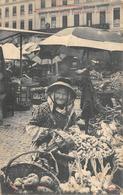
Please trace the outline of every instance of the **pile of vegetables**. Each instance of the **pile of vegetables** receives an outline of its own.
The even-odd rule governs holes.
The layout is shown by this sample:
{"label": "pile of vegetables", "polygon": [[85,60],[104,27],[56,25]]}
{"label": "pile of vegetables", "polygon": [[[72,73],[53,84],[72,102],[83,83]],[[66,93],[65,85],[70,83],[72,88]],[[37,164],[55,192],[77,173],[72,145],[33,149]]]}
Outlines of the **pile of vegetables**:
{"label": "pile of vegetables", "polygon": [[[111,182],[113,177],[113,175],[116,170],[117,164],[114,157],[115,155],[118,159],[118,157],[122,158],[121,155],[117,157],[116,152],[117,153],[115,141],[116,140],[117,132],[116,124],[113,120],[110,124],[103,122],[105,121],[101,121],[98,125],[100,128],[101,133],[96,135],[96,136],[87,135],[78,130],[78,128],[74,127],[70,128],[67,132],[64,132],[60,130],[59,131],[54,139],[54,142],[57,147],[57,151],[58,150],[63,146],[66,144],[68,146],[69,150],[68,156],[73,158],[74,156],[74,160],[68,162],[69,166],[69,176],[70,174],[69,180],[65,183],[61,183],[60,186],[63,194],[64,193],[81,193],[85,194],[92,193],[103,194],[107,194],[110,186],[112,186],[110,190],[117,190],[112,188],[114,188],[114,187]],[[120,140],[119,138],[121,146],[123,144],[121,138]],[[108,158],[112,161],[104,161]],[[122,163],[120,159],[119,164]],[[90,163],[91,167],[90,169],[89,165]],[[63,145],[63,141],[64,139],[64,143]],[[71,148],[72,145],[72,150]]]}
{"label": "pile of vegetables", "polygon": [[73,139],[75,143],[77,148],[77,152],[79,156],[83,159],[83,158],[87,159],[88,158],[99,158],[101,156],[104,158],[111,155],[113,152],[113,150],[111,146],[107,143],[106,142],[103,138],[104,137],[100,138],[97,138],[93,136],[82,134],[81,132],[79,133],[75,133],[73,137]]}
{"label": "pile of vegetables", "polygon": [[17,193],[23,193],[27,194],[26,193],[30,194],[35,192],[36,193],[55,193],[56,191],[56,185],[54,179],[49,176],[45,175],[40,178],[39,177],[38,175],[34,173],[30,173],[27,177],[20,178],[16,178],[13,183],[12,186],[13,184],[12,188],[13,187]]}
{"label": "pile of vegetables", "polygon": [[[93,123],[96,127],[96,135],[94,136],[85,134],[78,129],[78,126],[73,126],[66,131],[59,130],[54,130],[45,132],[52,134],[52,139],[48,144],[46,150],[54,153],[54,151],[59,153],[65,160],[68,156],[68,161],[67,161],[69,168],[69,180],[65,183],[60,183],[60,188],[61,186],[62,193],[81,193],[86,194],[91,193],[106,194],[109,189],[109,186],[112,186],[111,182],[115,171],[118,166],[121,167],[123,166],[121,162],[122,158],[121,152],[117,148],[119,147],[118,142],[122,147],[123,141],[119,135],[118,137],[117,130],[117,124],[114,120],[108,123],[104,121],[99,119],[97,123]],[[68,153],[66,154],[62,153],[63,148],[67,148]],[[42,141],[42,135],[38,140]],[[115,187],[113,186],[111,189]]]}
{"label": "pile of vegetables", "polygon": [[94,72],[94,75],[92,71],[91,73],[91,78],[95,88],[98,91],[96,92],[101,91],[111,91],[115,92],[116,91],[120,91],[121,89],[121,81],[123,78],[123,72],[121,71],[122,72],[117,72],[113,74],[110,75],[106,78],[103,77],[102,74],[98,73],[99,72]]}
{"label": "pile of vegetables", "polygon": [[[58,130],[46,131],[37,138],[38,142],[43,143],[43,137],[47,136],[48,134],[52,135],[52,139],[48,142],[47,147],[45,150],[51,152],[53,155],[55,151],[64,156],[62,157],[68,157],[69,160],[67,161],[69,169],[69,179],[64,183],[60,183],[61,194],[68,193],[74,193],[72,194],[78,193],[86,195],[87,194],[95,194],[93,193],[99,194],[106,195],[110,189],[116,190],[111,182],[115,171],[119,163],[119,167],[123,167],[122,163],[123,155],[121,155],[122,151],[123,150],[117,149],[117,145],[115,141],[116,136],[118,137],[117,133],[117,129],[114,122],[108,124],[101,120],[98,125],[100,128],[101,133],[95,136],[83,134],[76,126],[73,126],[66,131]],[[13,184],[15,190],[20,193],[43,193],[53,193],[57,192],[55,183],[53,179],[49,176],[45,175],[40,178],[36,173],[31,173],[26,177],[20,178],[16,178]],[[105,162],[105,159],[112,156],[113,156],[113,168],[112,166],[112,162],[108,161]],[[119,142],[120,146],[123,146],[123,140],[119,138]],[[64,154],[62,151],[67,148],[68,153]],[[89,167],[91,164],[91,168]]]}
{"label": "pile of vegetables", "polygon": [[113,194],[118,194],[118,191],[119,189],[112,185],[111,181],[112,179],[112,175],[107,174],[107,172],[109,168],[109,164],[107,164],[102,172],[98,173],[96,176],[92,176],[90,171],[86,171],[86,170],[80,168],[80,172],[79,172],[76,170],[75,174],[69,178],[68,182],[60,184],[61,190],[63,194],[70,193],[76,194],[74,193],[86,195],[91,194],[96,194],[107,195],[114,190],[115,193]]}

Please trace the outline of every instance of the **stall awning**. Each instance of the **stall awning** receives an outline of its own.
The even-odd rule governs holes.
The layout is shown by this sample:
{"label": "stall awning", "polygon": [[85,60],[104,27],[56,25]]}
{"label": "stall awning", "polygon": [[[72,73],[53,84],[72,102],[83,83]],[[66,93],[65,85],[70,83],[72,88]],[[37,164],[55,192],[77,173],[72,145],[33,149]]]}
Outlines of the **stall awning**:
{"label": "stall awning", "polygon": [[29,30],[16,29],[6,28],[0,27],[0,43],[5,43],[5,41],[8,42],[7,39],[8,39],[15,36],[20,36],[20,75],[22,78],[22,58],[23,60],[22,51],[22,41],[23,37],[27,35],[27,36],[31,36],[35,35],[40,36],[41,40],[42,38],[44,39],[49,36],[53,34],[52,33],[42,32],[37,31]]}
{"label": "stall awning", "polygon": [[[20,60],[20,51],[14,44],[10,43],[4,43],[6,44],[2,45],[1,46],[3,50],[4,59],[11,60]],[[22,59],[26,59],[23,57],[22,55]]]}
{"label": "stall awning", "polygon": [[6,28],[0,27],[0,42],[2,42],[7,39],[14,36],[21,34],[22,36],[27,35],[31,35],[29,36],[33,35],[37,35],[36,34],[41,36],[42,37],[46,38],[47,37],[53,34],[51,33],[37,31],[29,30],[16,29]]}

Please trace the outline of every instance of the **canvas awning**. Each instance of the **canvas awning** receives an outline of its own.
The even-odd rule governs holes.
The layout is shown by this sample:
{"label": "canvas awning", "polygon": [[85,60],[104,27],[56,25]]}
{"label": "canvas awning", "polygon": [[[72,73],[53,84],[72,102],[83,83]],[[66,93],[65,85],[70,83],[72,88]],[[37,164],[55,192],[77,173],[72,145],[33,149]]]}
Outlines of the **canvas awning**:
{"label": "canvas awning", "polygon": [[[3,50],[3,54],[5,59],[10,60],[20,60],[20,51],[14,44],[10,43],[4,43],[6,44],[2,45],[1,46]],[[22,59],[26,59],[23,57],[22,55]]]}
{"label": "canvas awning", "polygon": [[22,78],[22,62],[23,58],[22,53],[22,44],[23,36],[27,35],[28,36],[38,35],[39,36],[45,38],[51,35],[52,33],[43,32],[28,30],[16,29],[6,28],[0,27],[0,43],[2,43],[6,40],[12,37],[19,36],[20,36],[20,75]]}
{"label": "canvas awning", "polygon": [[[63,46],[67,47],[84,48],[88,48],[104,50],[112,52],[115,51],[123,51],[123,37],[119,34],[114,32],[110,32],[99,29],[94,28],[90,27],[74,27],[72,28],[67,28],[58,32],[55,34],[51,36],[40,42],[40,46],[43,48],[49,47],[49,51],[52,52],[53,52],[53,50],[54,49],[58,50],[59,47]],[[51,47],[52,46],[53,49]]]}
{"label": "canvas awning", "polygon": [[39,51],[40,49],[40,48],[37,43],[33,42],[31,42],[24,44],[22,47],[22,53],[26,55],[27,53],[27,55],[33,52]]}
{"label": "canvas awning", "polygon": [[16,29],[6,28],[0,27],[0,41],[1,43],[5,40],[9,38],[13,37],[17,35],[23,35],[21,36],[27,35],[31,35],[29,36],[35,35],[36,35],[36,34],[41,36],[42,37],[47,37],[53,34],[51,33],[37,31],[29,30]]}

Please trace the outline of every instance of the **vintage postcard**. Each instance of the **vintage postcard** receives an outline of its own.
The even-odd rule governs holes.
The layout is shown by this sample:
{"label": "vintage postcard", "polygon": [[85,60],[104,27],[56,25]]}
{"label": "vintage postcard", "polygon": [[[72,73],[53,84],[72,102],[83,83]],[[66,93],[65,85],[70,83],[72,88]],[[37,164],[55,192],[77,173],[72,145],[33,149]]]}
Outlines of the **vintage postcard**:
{"label": "vintage postcard", "polygon": [[0,195],[29,194],[71,194],[94,195],[123,195],[123,21],[122,17],[123,7],[123,1],[109,0],[44,0],[2,0],[0,3]]}

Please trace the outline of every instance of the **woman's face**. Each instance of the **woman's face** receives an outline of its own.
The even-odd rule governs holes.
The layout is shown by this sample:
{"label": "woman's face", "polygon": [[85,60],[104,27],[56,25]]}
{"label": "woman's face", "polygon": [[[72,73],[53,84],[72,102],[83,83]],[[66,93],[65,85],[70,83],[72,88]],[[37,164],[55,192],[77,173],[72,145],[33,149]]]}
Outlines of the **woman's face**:
{"label": "woman's face", "polygon": [[58,105],[64,105],[68,102],[67,101],[68,96],[67,89],[62,87],[58,87],[60,88],[57,88],[54,94],[55,100],[55,101],[57,104]]}

